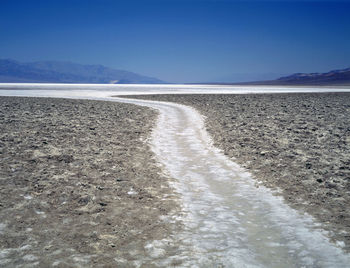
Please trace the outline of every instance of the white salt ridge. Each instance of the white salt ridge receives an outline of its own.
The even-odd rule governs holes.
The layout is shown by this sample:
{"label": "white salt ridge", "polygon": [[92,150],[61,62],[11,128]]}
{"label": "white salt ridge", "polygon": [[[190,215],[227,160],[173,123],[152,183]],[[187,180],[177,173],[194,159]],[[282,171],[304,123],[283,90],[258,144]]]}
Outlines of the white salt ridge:
{"label": "white salt ridge", "polygon": [[[350,256],[342,251],[341,243],[335,244],[330,243],[325,233],[310,215],[302,215],[286,205],[281,197],[276,196],[268,189],[262,186],[255,187],[255,182],[247,172],[223,155],[221,151],[212,146],[212,142],[204,128],[203,118],[192,108],[178,104],[136,100],[118,99],[107,97],[117,92],[97,92],[74,91],[75,92],[41,90],[39,95],[35,92],[16,91],[14,95],[40,96],[106,100],[132,103],[157,109],[160,113],[157,124],[152,135],[152,149],[169,174],[177,180],[172,184],[181,195],[184,214],[181,218],[185,226],[183,231],[175,236],[148,244],[145,249],[149,254],[149,258],[138,262],[138,264],[147,263],[162,266],[170,266],[173,262],[180,263],[182,267],[347,267],[350,262]],[[178,245],[178,250],[170,255],[166,253],[169,245]],[[215,92],[225,93],[226,88]],[[313,89],[317,92],[324,91],[324,89]]]}
{"label": "white salt ridge", "polygon": [[29,195],[24,195],[26,196],[23,196],[25,200],[31,200],[33,197]]}

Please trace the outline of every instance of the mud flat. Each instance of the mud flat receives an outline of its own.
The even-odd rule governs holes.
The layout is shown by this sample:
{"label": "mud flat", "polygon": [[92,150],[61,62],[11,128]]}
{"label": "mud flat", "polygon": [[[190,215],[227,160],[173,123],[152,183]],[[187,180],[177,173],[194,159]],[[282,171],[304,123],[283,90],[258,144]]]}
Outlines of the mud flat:
{"label": "mud flat", "polygon": [[99,101],[38,98],[0,97],[0,104],[0,250],[0,267],[102,267],[132,267],[153,262],[150,256],[157,256],[157,252],[146,246],[149,241],[161,239],[171,234],[179,226],[166,220],[178,210],[176,196],[169,186],[170,178],[163,175],[146,140],[155,122],[156,112],[150,109],[134,105]]}
{"label": "mud flat", "polygon": [[140,96],[136,98],[150,99],[175,102],[193,106],[206,117],[206,127],[214,141],[214,145],[220,148],[236,162],[249,170],[258,181],[269,187],[277,190],[291,206],[312,215],[319,221],[323,223],[325,228],[330,231],[330,237],[345,244],[345,250],[350,251],[350,111],[350,93],[299,94],[260,94],[238,95],[172,95]]}

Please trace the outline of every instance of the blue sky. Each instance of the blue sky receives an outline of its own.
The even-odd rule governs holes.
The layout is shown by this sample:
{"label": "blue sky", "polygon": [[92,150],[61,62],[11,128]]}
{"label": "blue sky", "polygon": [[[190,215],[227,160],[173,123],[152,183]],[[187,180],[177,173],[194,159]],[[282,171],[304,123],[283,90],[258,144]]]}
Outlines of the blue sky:
{"label": "blue sky", "polygon": [[119,69],[123,69],[159,78],[171,82],[202,82],[220,80],[252,80],[264,77],[297,72],[321,72],[334,69],[350,67],[350,1],[265,1],[257,0],[253,1],[175,0],[152,1],[84,0],[52,0],[38,1],[0,0],[0,58],[10,58],[22,61],[57,60],[69,61],[86,64],[100,64]]}

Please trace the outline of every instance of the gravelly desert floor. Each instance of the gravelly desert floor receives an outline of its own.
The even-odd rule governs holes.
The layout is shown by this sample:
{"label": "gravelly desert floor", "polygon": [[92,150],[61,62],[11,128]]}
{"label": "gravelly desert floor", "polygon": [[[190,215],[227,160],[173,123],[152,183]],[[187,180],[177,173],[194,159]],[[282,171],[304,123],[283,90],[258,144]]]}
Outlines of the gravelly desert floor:
{"label": "gravelly desert floor", "polygon": [[214,141],[215,146],[219,147],[236,162],[250,170],[255,178],[268,187],[279,190],[289,204],[298,209],[309,213],[325,224],[325,228],[332,232],[331,237],[345,242],[346,250],[350,252],[350,115],[350,93],[324,93],[322,94],[263,94],[241,95],[173,95],[139,96],[137,98],[177,102],[195,107],[206,117],[206,126]]}
{"label": "gravelly desert floor", "polygon": [[0,106],[0,267],[32,267],[36,265],[40,267],[129,267],[133,267],[153,253],[143,247],[150,241],[163,238],[172,233],[177,226],[160,219],[177,211],[176,198],[168,184],[170,179],[161,174],[161,170],[154,159],[146,140],[155,121],[156,113],[149,109],[133,105],[98,101],[37,98],[0,97]]}

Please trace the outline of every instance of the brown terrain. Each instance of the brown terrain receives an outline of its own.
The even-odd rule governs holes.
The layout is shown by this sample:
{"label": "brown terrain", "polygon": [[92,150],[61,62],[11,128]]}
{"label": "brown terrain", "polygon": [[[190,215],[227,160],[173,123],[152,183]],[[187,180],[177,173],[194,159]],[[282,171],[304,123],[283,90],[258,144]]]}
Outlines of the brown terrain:
{"label": "brown terrain", "polygon": [[[163,175],[151,152],[147,141],[157,114],[149,109],[133,105],[110,102],[79,100],[36,98],[0,97],[0,106],[0,267],[133,267],[143,264],[152,264],[152,257],[157,257],[151,246],[146,246],[150,241],[161,239],[168,236],[178,228],[177,224],[168,222],[172,215],[178,211],[177,198],[168,185],[170,178]],[[167,253],[171,254],[170,246]]]}
{"label": "brown terrain", "polygon": [[[163,173],[148,145],[148,139],[157,114],[152,110],[134,105],[99,101],[39,98],[0,97],[0,112],[0,267],[152,267],[155,259],[164,253],[150,246],[150,242],[174,235],[182,226],[171,217],[179,214],[178,198],[169,185],[171,179]],[[207,95],[182,95],[142,96],[138,97],[183,103],[195,107],[206,117],[206,126],[214,141],[215,145],[236,162],[251,171],[255,179],[267,186],[278,191],[291,206],[312,215],[326,227],[333,239],[344,241],[346,251],[350,249],[350,117],[350,94],[340,93],[316,94]],[[176,246],[171,244],[165,249],[168,257],[178,252]]]}

